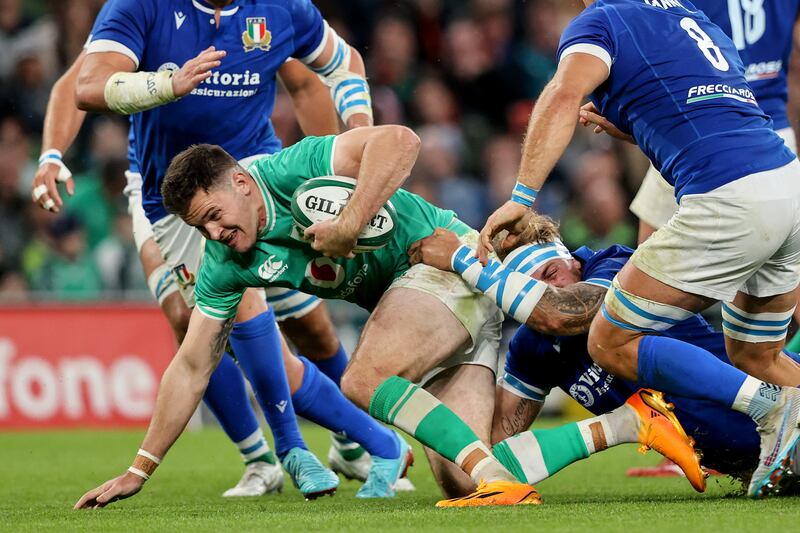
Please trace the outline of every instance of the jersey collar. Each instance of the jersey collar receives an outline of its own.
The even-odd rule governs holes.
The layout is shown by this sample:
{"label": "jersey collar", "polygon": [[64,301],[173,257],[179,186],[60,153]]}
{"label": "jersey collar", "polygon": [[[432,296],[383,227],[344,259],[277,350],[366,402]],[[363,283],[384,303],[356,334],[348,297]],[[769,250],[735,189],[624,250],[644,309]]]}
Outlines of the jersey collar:
{"label": "jersey collar", "polygon": [[[213,15],[215,14],[215,10],[207,4],[205,4],[198,0],[191,0],[194,7],[204,13]],[[220,11],[220,16],[231,16],[238,12],[240,6],[236,5],[235,6],[224,9]]]}
{"label": "jersey collar", "polygon": [[248,170],[251,174],[260,191],[265,209],[265,214],[266,218],[265,225],[259,236],[262,237],[275,228],[276,218],[276,211],[274,201],[271,194],[265,184],[266,182],[254,164]]}

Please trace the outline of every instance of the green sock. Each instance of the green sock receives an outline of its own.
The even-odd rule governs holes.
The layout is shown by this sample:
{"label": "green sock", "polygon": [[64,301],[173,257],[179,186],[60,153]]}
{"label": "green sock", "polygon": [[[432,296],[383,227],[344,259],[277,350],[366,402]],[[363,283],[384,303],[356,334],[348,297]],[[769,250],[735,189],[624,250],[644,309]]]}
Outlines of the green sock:
{"label": "green sock", "polygon": [[792,352],[800,352],[800,332],[799,330],[787,344],[786,343],[785,349]]}
{"label": "green sock", "polygon": [[472,477],[475,482],[501,480],[513,480],[513,478],[491,454],[487,446],[483,443],[466,423],[431,394],[402,378],[394,376],[384,381],[376,390],[371,399],[368,412],[377,419],[400,428],[422,443],[456,464]]}
{"label": "green sock", "polygon": [[534,484],[552,475],[572,463],[589,456],[590,454],[581,432],[576,423],[572,423],[552,429],[527,431],[509,438],[495,445],[492,450],[496,458],[519,479],[530,484]]}
{"label": "green sock", "polygon": [[270,450],[265,453],[260,455],[256,457],[245,461],[245,464],[249,464],[255,462],[266,462],[270,464],[276,464],[276,459],[273,452]]}

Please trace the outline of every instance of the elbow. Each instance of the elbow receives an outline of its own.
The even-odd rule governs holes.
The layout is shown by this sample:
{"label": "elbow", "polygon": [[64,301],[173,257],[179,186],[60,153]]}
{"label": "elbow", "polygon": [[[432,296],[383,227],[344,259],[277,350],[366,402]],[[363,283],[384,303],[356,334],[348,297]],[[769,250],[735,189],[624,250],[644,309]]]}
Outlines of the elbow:
{"label": "elbow", "polygon": [[563,317],[559,315],[547,314],[547,315],[534,312],[529,318],[526,324],[529,328],[543,334],[555,336],[564,335],[571,335],[575,333],[569,331],[570,328]]}
{"label": "elbow", "polygon": [[391,126],[391,141],[396,147],[400,147],[404,151],[414,156],[419,152],[421,141],[418,135],[414,131],[407,127],[403,126]]}
{"label": "elbow", "polygon": [[91,100],[91,92],[88,85],[80,82],[80,80],[76,85],[74,94],[75,102],[76,107],[81,110],[86,111],[92,111]]}
{"label": "elbow", "polygon": [[76,80],[74,94],[76,107],[84,111],[99,111],[105,109],[104,84],[99,83],[91,74],[84,74],[83,69]]}
{"label": "elbow", "polygon": [[578,109],[587,95],[579,88],[571,84],[566,83],[562,80],[554,78],[548,85],[546,89],[539,98],[539,103],[547,102],[547,104],[562,108],[573,108]]}

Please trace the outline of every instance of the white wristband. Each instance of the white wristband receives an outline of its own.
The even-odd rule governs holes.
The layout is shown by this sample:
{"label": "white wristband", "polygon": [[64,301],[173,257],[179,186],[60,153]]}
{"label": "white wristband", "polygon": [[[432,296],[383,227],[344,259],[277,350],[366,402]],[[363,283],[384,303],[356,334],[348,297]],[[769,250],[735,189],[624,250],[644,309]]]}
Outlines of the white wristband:
{"label": "white wristband", "polygon": [[150,479],[150,476],[143,471],[139,469],[132,466],[128,468],[128,472],[130,472],[142,478],[146,481]]}
{"label": "white wristband", "polygon": [[155,72],[118,72],[112,75],[106,83],[104,90],[104,98],[109,109],[117,113],[127,115],[147,110],[177,100],[174,94],[172,83],[173,71],[169,70]]}
{"label": "white wristband", "polygon": [[49,149],[42,153],[38,161],[39,163],[39,168],[47,164],[53,164],[59,167],[59,171],[56,177],[56,181],[64,183],[73,176],[71,172],[62,161],[62,153],[56,149]]}
{"label": "white wristband", "polygon": [[152,461],[157,465],[161,465],[161,459],[157,457],[143,449],[140,448],[137,453],[137,455],[140,455]]}

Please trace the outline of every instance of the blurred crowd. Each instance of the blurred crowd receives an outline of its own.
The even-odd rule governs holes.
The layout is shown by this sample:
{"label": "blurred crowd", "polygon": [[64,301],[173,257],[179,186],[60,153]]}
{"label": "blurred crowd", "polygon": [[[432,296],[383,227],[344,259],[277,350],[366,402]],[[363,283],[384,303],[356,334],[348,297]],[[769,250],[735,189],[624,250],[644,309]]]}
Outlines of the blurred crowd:
{"label": "blurred crowd", "polygon": [[[377,123],[402,123],[413,127],[423,140],[420,156],[406,187],[442,207],[453,209],[468,223],[479,229],[490,212],[507,199],[516,179],[522,137],[539,93],[555,71],[555,54],[562,29],[578,11],[578,1],[550,0],[317,0],[316,4],[333,27],[362,53],[366,63]],[[40,151],[42,126],[50,88],[80,51],[103,0],[0,0],[0,143],[0,301],[49,300],[93,300],[105,298],[147,298],[146,285],[137,259],[124,197],[127,123],[123,118],[90,114],[73,148],[64,157],[76,179],[76,193],[59,216],[49,214],[30,203],[30,187]],[[636,225],[627,208],[648,164],[637,148],[581,128],[541,195],[536,207],[561,221],[562,234],[568,247],[635,244]],[[301,137],[288,96],[280,93],[273,118],[276,130],[286,145],[296,142]]]}

